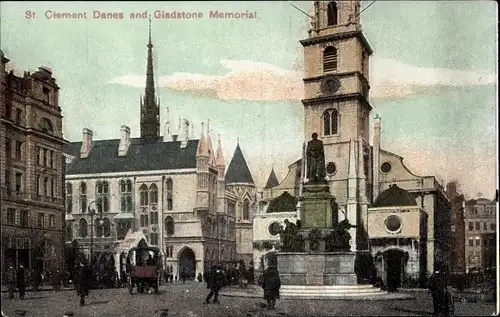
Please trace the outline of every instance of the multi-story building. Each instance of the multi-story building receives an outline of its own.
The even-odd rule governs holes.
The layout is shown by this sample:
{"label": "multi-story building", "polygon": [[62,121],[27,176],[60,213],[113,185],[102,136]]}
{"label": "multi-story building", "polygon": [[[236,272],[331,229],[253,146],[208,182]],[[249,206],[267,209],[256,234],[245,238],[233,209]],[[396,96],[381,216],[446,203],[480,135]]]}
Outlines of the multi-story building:
{"label": "multi-story building", "polygon": [[450,255],[450,267],[451,273],[460,274],[465,273],[466,269],[465,260],[465,222],[464,218],[465,206],[465,199],[463,194],[458,194],[456,182],[449,182],[446,186],[446,192],[451,201],[452,211],[452,216],[451,233],[452,237]]}
{"label": "multi-story building", "polygon": [[487,250],[491,250],[491,245],[486,246],[484,245],[485,241],[490,241],[487,234],[496,233],[496,201],[484,198],[479,198],[466,201],[465,206],[465,223],[466,227],[465,232],[465,245],[466,267],[467,272],[485,268],[486,262],[484,251]]}
{"label": "multi-story building", "polygon": [[63,148],[66,143],[62,133],[62,118],[58,95],[59,88],[50,68],[40,67],[35,73],[25,72],[23,76],[16,76],[13,71],[6,73],[6,65],[9,61],[0,50],[0,116],[0,175],[1,196],[0,200],[1,210],[1,250],[2,272],[8,263],[18,266],[22,264],[28,268],[43,271],[52,271],[62,268],[63,260],[63,243],[64,205],[63,196],[64,172]]}
{"label": "multi-story building", "polygon": [[[450,249],[451,205],[442,185],[432,176],[418,176],[406,167],[401,156],[383,149],[381,142],[381,118],[377,115],[374,121],[373,141],[370,145],[370,114],[372,110],[370,99],[369,62],[373,51],[363,33],[360,21],[361,0],[351,1],[315,1],[308,38],[300,41],[304,49],[304,80],[305,98],[302,102],[304,107],[304,136],[308,141],[315,132],[324,144],[326,179],[331,193],[336,199],[336,216],[339,221],[345,218],[357,226],[351,228],[351,249],[359,254],[371,254],[378,261],[382,261],[381,267],[386,271],[401,272],[419,276],[432,273],[436,262],[445,261]],[[302,183],[307,181],[304,169],[305,159],[300,159],[289,166],[289,173],[279,185],[263,189],[261,205],[263,215],[271,204],[285,194],[295,196],[299,205],[302,192]],[[392,194],[412,195],[412,199],[400,199],[384,197],[376,207],[374,203],[380,194],[386,196]],[[406,230],[404,226],[411,226],[416,218],[424,225],[416,230]],[[370,219],[379,219],[378,227],[369,227]],[[425,253],[423,265],[415,256]],[[268,222],[259,220],[261,215],[257,215],[254,227],[258,221],[267,226]],[[254,235],[255,242],[263,243],[262,237]],[[397,230],[387,229],[387,223],[392,223]],[[265,232],[266,228],[254,228],[254,232]],[[397,205],[402,202],[410,206]],[[414,220],[405,219],[406,215]]]}
{"label": "multi-story building", "polygon": [[[215,264],[239,260],[238,251],[246,252],[245,244],[251,244],[251,237],[245,242],[247,227],[253,213],[251,209],[254,202],[251,176],[241,150],[238,145],[227,172],[220,137],[215,152],[212,143],[210,126],[201,124],[202,131],[199,139],[194,138],[190,123],[187,119],[170,122],[168,105],[164,135],[160,137],[160,103],[156,96],[154,81],[151,32],[148,47],[145,95],[140,104],[140,138],[132,138],[130,129],[126,126],[121,126],[121,138],[108,140],[93,140],[93,132],[87,128],[83,129],[83,141],[69,143],[66,183],[67,215],[67,243],[76,240],[79,247],[96,262],[118,271],[126,259],[126,252],[141,240],[162,250],[168,266],[172,268],[174,276],[185,272],[188,278],[193,278]],[[240,172],[243,164],[247,169],[242,178]],[[239,240],[240,230],[245,237]]]}

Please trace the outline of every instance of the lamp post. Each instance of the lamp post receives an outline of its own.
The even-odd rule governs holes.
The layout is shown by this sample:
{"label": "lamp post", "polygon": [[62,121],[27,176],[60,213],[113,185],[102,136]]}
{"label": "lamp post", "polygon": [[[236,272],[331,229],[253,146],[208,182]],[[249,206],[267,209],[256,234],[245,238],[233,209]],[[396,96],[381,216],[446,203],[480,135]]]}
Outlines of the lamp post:
{"label": "lamp post", "polygon": [[[94,215],[96,215],[96,210],[90,207],[93,203],[95,206],[96,201],[94,200],[89,203],[88,208],[88,213],[90,214],[91,218],[91,226],[90,245],[89,265],[92,265],[93,253],[93,241],[94,229],[93,231],[94,225]],[[102,210],[98,212],[98,219],[100,219],[100,225],[104,224],[103,223],[102,214]]]}

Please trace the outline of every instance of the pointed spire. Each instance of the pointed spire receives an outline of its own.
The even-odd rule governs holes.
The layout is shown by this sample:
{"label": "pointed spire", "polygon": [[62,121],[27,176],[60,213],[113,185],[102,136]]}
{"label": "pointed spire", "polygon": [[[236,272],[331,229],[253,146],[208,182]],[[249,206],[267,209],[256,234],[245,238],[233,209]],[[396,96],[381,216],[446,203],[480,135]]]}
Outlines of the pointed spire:
{"label": "pointed spire", "polygon": [[214,152],[210,134],[210,121],[211,120],[207,119],[207,137],[206,139],[208,151],[210,158],[210,163],[211,165],[215,165],[216,163],[216,158]]}
{"label": "pointed spire", "polygon": [[154,80],[153,59],[152,52],[153,44],[152,46],[151,27],[151,17],[149,17],[149,41],[147,47],[148,47],[147,70],[146,76],[145,103],[147,107],[149,107],[155,104],[156,99],[155,96]]}
{"label": "pointed spire", "polygon": [[272,170],[269,176],[266,184],[264,188],[272,188],[280,184],[275,173],[274,168],[272,168]]}
{"label": "pointed spire", "polygon": [[240,148],[239,143],[236,148],[230,163],[228,167],[227,172],[225,178],[227,184],[236,183],[240,183],[255,184],[254,182],[246,161]]}
{"label": "pointed spire", "polygon": [[191,134],[190,139],[193,139],[191,140],[195,139],[195,134],[194,123],[191,123]]}
{"label": "pointed spire", "polygon": [[200,140],[199,140],[197,156],[209,156],[206,140],[204,133],[204,124],[202,121],[201,126],[202,126]]}
{"label": "pointed spire", "polygon": [[219,133],[218,138],[218,145],[216,155],[216,166],[225,166],[225,162],[222,148],[221,143],[221,137]]}

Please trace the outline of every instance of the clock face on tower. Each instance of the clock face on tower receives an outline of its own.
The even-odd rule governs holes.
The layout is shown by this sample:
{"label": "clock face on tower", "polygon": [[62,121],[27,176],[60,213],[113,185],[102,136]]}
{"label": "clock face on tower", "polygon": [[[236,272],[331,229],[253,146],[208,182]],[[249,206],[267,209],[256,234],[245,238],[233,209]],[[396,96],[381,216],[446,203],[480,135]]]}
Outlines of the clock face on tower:
{"label": "clock face on tower", "polygon": [[339,89],[341,85],[339,80],[337,76],[331,75],[329,75],[324,77],[322,82],[321,85],[321,92],[324,94],[328,95],[332,95],[336,93]]}

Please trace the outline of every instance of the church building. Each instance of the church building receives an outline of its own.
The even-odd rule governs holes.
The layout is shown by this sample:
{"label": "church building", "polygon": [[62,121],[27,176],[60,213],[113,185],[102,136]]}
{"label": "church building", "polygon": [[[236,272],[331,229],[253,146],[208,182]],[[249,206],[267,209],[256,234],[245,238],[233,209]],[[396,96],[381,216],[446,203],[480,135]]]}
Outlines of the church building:
{"label": "church building", "polygon": [[[300,41],[304,49],[305,68],[304,73],[304,138],[309,141],[314,132],[324,144],[326,179],[331,193],[335,198],[337,222],[347,218],[355,227],[351,228],[351,250],[374,259],[379,277],[386,281],[396,275],[399,284],[419,282],[424,284],[425,275],[433,272],[435,263],[445,261],[449,252],[450,236],[451,206],[444,190],[434,176],[417,176],[404,165],[402,156],[383,149],[381,142],[381,118],[377,115],[374,120],[374,131],[370,136],[369,121],[373,110],[370,103],[369,62],[373,51],[362,31],[360,20],[361,0],[349,1],[314,1],[314,12],[308,38]],[[304,156],[290,165],[288,174],[282,182],[277,184],[273,170],[267,186],[259,194],[259,211],[254,220],[254,245],[256,256],[274,249],[280,237],[276,229],[286,219],[300,218],[300,200],[302,193],[302,184],[307,180],[304,174],[306,162]],[[291,201],[290,196],[297,201],[295,208],[285,201]],[[271,208],[274,204],[282,207]]]}
{"label": "church building", "polygon": [[[149,33],[145,94],[140,103],[140,138],[132,138],[130,128],[124,125],[120,129],[120,139],[94,140],[92,130],[84,127],[81,142],[72,142],[67,146],[66,195],[66,243],[75,245],[99,265],[118,272],[125,262],[128,250],[142,241],[161,250],[164,258],[164,265],[176,275],[185,274],[189,279],[217,264],[222,265],[248,256],[251,252],[251,221],[255,204],[255,187],[239,144],[227,171],[220,136],[214,151],[209,123],[203,124],[199,138],[194,138],[192,124],[184,118],[172,123],[167,117],[164,134],[160,136],[160,101],[156,94],[152,50],[151,27]],[[241,166],[247,167],[242,174]]]}

